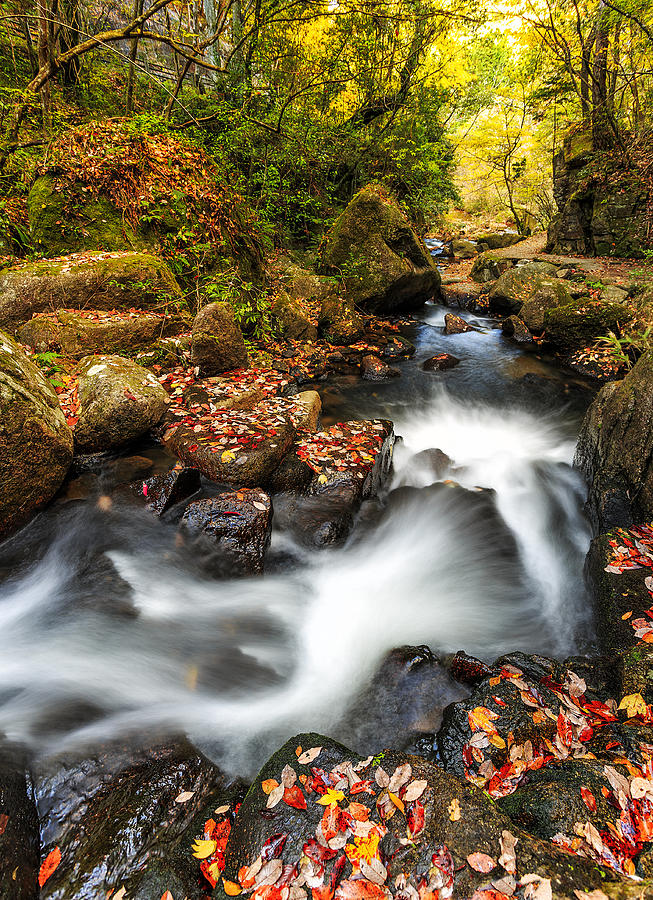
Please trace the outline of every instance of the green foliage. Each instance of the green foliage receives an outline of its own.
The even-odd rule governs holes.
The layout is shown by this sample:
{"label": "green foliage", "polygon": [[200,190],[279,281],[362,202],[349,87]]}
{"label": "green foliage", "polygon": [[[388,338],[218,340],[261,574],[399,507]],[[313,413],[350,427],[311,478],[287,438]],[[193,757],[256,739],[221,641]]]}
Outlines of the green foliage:
{"label": "green foliage", "polygon": [[34,354],[33,359],[36,363],[43,371],[46,376],[54,387],[62,387],[64,386],[59,374],[64,371],[62,366],[58,364],[62,356],[58,352],[50,351]]}
{"label": "green foliage", "polygon": [[257,340],[270,339],[276,336],[274,318],[272,314],[270,297],[267,292],[256,287],[253,283],[243,280],[236,272],[232,271],[217,278],[207,280],[200,289],[200,306],[217,301],[225,301],[230,303],[234,310],[236,320],[246,338]]}
{"label": "green foliage", "polygon": [[643,329],[629,329],[620,337],[613,332],[609,332],[608,335],[598,338],[596,343],[601,347],[607,349],[612,359],[620,366],[630,369],[643,353],[653,351],[653,326],[648,326]]}

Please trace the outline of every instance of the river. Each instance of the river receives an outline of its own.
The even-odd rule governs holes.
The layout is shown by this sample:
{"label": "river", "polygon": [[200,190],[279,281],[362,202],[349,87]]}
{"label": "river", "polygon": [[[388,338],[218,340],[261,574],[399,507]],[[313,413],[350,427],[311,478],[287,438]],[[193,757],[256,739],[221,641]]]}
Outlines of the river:
{"label": "river", "polygon": [[[217,581],[201,575],[192,556],[178,543],[175,524],[160,521],[115,495],[111,506],[96,499],[106,493],[106,479],[94,478],[89,498],[57,503],[0,549],[0,730],[44,753],[64,751],[130,731],[143,736],[183,729],[228,770],[248,774],[293,731],[317,730],[348,741],[362,751],[383,746],[400,732],[432,729],[443,706],[464,692],[437,666],[429,677],[426,706],[411,706],[410,697],[388,690],[374,677],[390,649],[403,645],[427,644],[435,654],[446,655],[462,648],[486,660],[516,649],[562,657],[591,648],[592,626],[581,572],[591,533],[581,511],[585,488],[571,464],[580,418],[591,396],[582,384],[570,383],[554,366],[508,343],[490,321],[465,313],[480,331],[456,336],[443,335],[444,308],[429,305],[409,335],[417,347],[415,358],[399,363],[403,377],[377,385],[346,377],[321,386],[326,422],[361,416],[391,418],[403,439],[395,448],[393,480],[381,502],[368,504],[345,547],[310,552],[276,530],[273,536],[270,572],[261,578]],[[438,352],[450,352],[462,359],[459,366],[443,374],[424,372],[419,363]],[[449,456],[453,465],[437,479],[421,451],[437,448]],[[145,448],[160,469],[170,464],[157,449]]]}

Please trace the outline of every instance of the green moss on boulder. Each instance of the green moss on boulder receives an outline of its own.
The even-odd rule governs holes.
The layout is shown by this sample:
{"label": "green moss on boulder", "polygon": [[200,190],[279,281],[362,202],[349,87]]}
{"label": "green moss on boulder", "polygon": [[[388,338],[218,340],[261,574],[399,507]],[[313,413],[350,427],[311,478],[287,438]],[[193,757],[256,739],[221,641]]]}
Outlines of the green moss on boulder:
{"label": "green moss on boulder", "polygon": [[192,325],[191,340],[191,359],[204,375],[214,375],[231,370],[248,366],[248,356],[242,333],[236,321],[233,307],[226,301],[216,301],[205,306],[197,315]]}
{"label": "green moss on boulder", "polygon": [[276,296],[272,306],[272,311],[284,336],[290,339],[313,341],[317,339],[317,326],[311,319],[310,314],[299,298],[294,297],[282,290]]}
{"label": "green moss on boulder", "polygon": [[22,351],[12,338],[4,332],[0,332],[0,485],[0,540],[28,521],[32,514],[52,498],[60,486],[69,468],[73,454],[73,436],[67,425],[55,391],[39,369]]}
{"label": "green moss on boulder", "polygon": [[180,287],[166,264],[152,253],[117,253],[91,253],[41,261],[13,267],[0,271],[0,326],[11,329],[30,320],[34,314],[61,309],[98,309],[102,310],[158,307],[170,303],[183,307],[184,303]]}
{"label": "green moss on boulder", "polygon": [[610,332],[617,332],[632,320],[633,314],[622,304],[601,300],[597,301],[575,301],[567,305],[544,310],[544,326],[546,339],[560,351],[570,351],[587,347],[599,337],[606,335]]}
{"label": "green moss on boulder", "polygon": [[331,228],[322,245],[318,269],[321,273],[343,277],[348,296],[358,305],[373,312],[397,312],[419,308],[428,300],[439,296],[441,281],[439,273],[429,252],[394,199],[393,200],[381,186],[372,184],[360,190]]}
{"label": "green moss on boulder", "polygon": [[571,304],[573,299],[565,283],[555,276],[556,267],[548,263],[533,262],[507,270],[501,276],[489,291],[489,307],[491,312],[501,315],[518,315],[532,332],[541,332],[544,327],[544,313],[548,309]]}

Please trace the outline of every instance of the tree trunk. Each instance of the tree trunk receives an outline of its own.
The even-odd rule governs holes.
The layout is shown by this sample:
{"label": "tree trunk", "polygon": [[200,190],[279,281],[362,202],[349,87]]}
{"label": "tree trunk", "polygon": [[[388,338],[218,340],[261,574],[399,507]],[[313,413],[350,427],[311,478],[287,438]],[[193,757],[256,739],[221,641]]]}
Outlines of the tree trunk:
{"label": "tree trunk", "polygon": [[[131,39],[129,54],[129,65],[126,94],[126,114],[131,114],[133,106],[133,98],[135,74],[135,66],[138,49],[138,35]],[[143,12],[144,0],[134,0],[133,13],[133,19],[137,19]]]}
{"label": "tree trunk", "polygon": [[[49,66],[52,56],[50,39],[49,6],[48,0],[37,0],[38,34],[38,61],[40,70]],[[44,82],[40,89],[41,102],[43,113],[43,124],[45,133],[49,132],[51,125],[51,96],[49,80]]]}

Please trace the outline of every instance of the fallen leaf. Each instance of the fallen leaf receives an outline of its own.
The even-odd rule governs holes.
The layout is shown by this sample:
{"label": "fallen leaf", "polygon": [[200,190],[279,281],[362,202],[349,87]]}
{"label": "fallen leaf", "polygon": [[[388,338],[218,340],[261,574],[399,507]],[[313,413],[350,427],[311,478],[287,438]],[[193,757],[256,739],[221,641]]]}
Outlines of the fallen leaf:
{"label": "fallen leaf", "polygon": [[279,782],[275,779],[267,779],[262,782],[261,786],[263,791],[268,796],[273,790],[279,786]]}
{"label": "fallen leaf", "polygon": [[126,889],[124,886],[119,889],[115,895],[113,895],[112,900],[124,900],[124,898],[126,894]]}
{"label": "fallen leaf", "polygon": [[405,806],[401,799],[394,793],[388,789],[388,795],[395,806],[398,809],[405,815]]}
{"label": "fallen leaf", "polygon": [[520,885],[526,887],[524,894],[525,897],[531,900],[552,900],[552,888],[550,879],[544,878],[537,874],[525,874],[520,881]]}
{"label": "fallen leaf", "polygon": [[449,817],[452,822],[458,821],[461,817],[461,811],[460,804],[457,798],[454,798],[450,803],[448,807]]}
{"label": "fallen leaf", "polygon": [[59,848],[57,847],[50,851],[42,863],[40,867],[38,878],[39,886],[42,887],[57,868],[61,861],[61,853]]}
{"label": "fallen leaf", "polygon": [[223,885],[225,893],[229,896],[237,896],[242,893],[242,889],[237,883],[223,879]]}
{"label": "fallen leaf", "polygon": [[311,748],[305,751],[298,756],[298,762],[303,765],[308,765],[314,761],[318,757],[322,750],[322,746]]}
{"label": "fallen leaf", "polygon": [[378,858],[373,857],[367,860],[362,856],[359,862],[361,873],[371,882],[378,885],[382,885],[386,882],[388,874],[385,867]]}
{"label": "fallen leaf", "polygon": [[508,831],[504,830],[501,837],[500,842],[502,852],[498,862],[508,873],[513,874],[516,872],[516,860],[515,847],[519,840]]}
{"label": "fallen leaf", "polygon": [[646,716],[648,711],[646,703],[640,693],[636,693],[630,695],[624,696],[617,709],[625,709],[628,717],[641,716]]}
{"label": "fallen leaf", "polygon": [[588,809],[592,812],[596,812],[597,807],[595,798],[592,792],[587,787],[582,786],[580,789],[581,796],[584,802]]}
{"label": "fallen leaf", "polygon": [[427,786],[427,780],[414,780],[408,784],[402,799],[406,803],[412,802],[422,796]]}
{"label": "fallen leaf", "polygon": [[486,874],[492,871],[496,866],[495,860],[490,856],[481,852],[476,852],[467,856],[467,861],[471,868],[480,873]]}
{"label": "fallen leaf", "polygon": [[286,788],[282,785],[278,785],[269,793],[268,798],[266,805],[267,808],[270,809],[276,806],[282,799],[284,795]]}
{"label": "fallen leaf", "polygon": [[608,900],[608,896],[600,889],[597,888],[590,892],[588,892],[576,889],[574,891],[575,896],[580,900]]}
{"label": "fallen leaf", "polygon": [[179,804],[185,803],[193,797],[196,791],[186,791],[182,792],[175,797],[175,802]]}
{"label": "fallen leaf", "polygon": [[345,798],[344,792],[330,788],[316,801],[319,805],[329,806],[333,806]]}
{"label": "fallen leaf", "polygon": [[2,835],[5,831],[10,818],[8,814],[2,813],[4,814],[0,814],[0,835]]}
{"label": "fallen leaf", "polygon": [[215,840],[207,839],[196,839],[192,845],[193,856],[198,859],[205,859],[211,856],[217,848],[217,843]]}
{"label": "fallen leaf", "polygon": [[174,900],[172,893],[168,890],[167,889],[161,897],[160,900]]}

